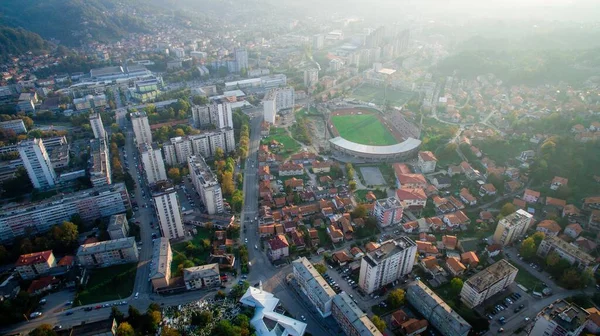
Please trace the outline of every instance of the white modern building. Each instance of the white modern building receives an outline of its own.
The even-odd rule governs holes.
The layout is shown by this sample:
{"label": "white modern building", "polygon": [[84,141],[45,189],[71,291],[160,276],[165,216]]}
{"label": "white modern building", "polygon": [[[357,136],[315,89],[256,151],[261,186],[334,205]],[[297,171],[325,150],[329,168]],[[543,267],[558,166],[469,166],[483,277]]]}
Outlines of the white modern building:
{"label": "white modern building", "polygon": [[94,134],[94,137],[97,139],[101,138],[105,139],[106,138],[106,134],[102,121],[101,117],[99,113],[90,113],[89,118],[90,124]]}
{"label": "white modern building", "polygon": [[325,37],[323,34],[317,34],[313,36],[313,49],[317,50],[321,50],[322,49],[324,45]]}
{"label": "white modern building", "polygon": [[525,234],[531,223],[533,215],[521,209],[516,211],[516,212],[505,217],[500,220],[493,236],[493,242],[505,246],[525,235]]}
{"label": "white modern building", "polygon": [[97,138],[90,141],[90,161],[89,170],[90,180],[93,186],[97,187],[105,185],[112,184],[111,168],[110,163],[110,157],[105,138],[101,137],[102,138]]}
{"label": "white modern building", "polygon": [[193,154],[192,146],[190,141],[188,137],[176,137],[169,139],[171,140],[163,145],[163,149],[165,156],[165,162],[169,165],[173,166],[177,165],[186,164],[189,156]]}
{"label": "white modern building", "polygon": [[467,307],[472,308],[479,305],[487,299],[503,290],[513,283],[518,271],[518,269],[502,258],[501,260],[491,265],[482,271],[472,276],[464,282],[460,295],[461,300]]}
{"label": "white modern building", "polygon": [[206,132],[198,135],[193,135],[188,137],[191,143],[193,155],[200,155],[203,157],[211,157],[215,155],[217,148],[221,148],[225,154],[236,150],[236,145],[234,135],[234,130],[231,128],[226,128],[224,129]]}
{"label": "white modern building", "polygon": [[42,140],[34,137],[34,139],[24,140],[17,145],[20,157],[27,172],[32,184],[36,189],[53,187],[57,181],[57,177],[46,149]]}
{"label": "white modern building", "polygon": [[214,263],[205,265],[187,268],[183,269],[183,276],[186,287],[189,290],[212,288],[220,286],[221,284],[219,269],[219,263]]}
{"label": "white modern building", "polygon": [[273,89],[266,94],[263,101],[263,112],[265,121],[274,124],[278,112],[285,109],[290,109],[294,107],[295,103],[295,93],[293,87],[286,87],[284,88],[279,88]]}
{"label": "white modern building", "polygon": [[178,199],[177,192],[171,183],[166,180],[155,182],[151,187],[152,196],[155,206],[156,215],[157,215],[162,236],[170,240],[184,237],[185,233],[181,211],[181,207]]}
{"label": "white modern building", "polygon": [[400,237],[397,239],[384,242],[375,250],[367,253],[361,260],[360,272],[358,285],[367,293],[369,294],[378,289],[410,273],[414,265],[417,252],[417,247],[415,242],[407,237]]}
{"label": "white modern building", "polygon": [[139,147],[140,151],[141,159],[146,178],[149,184],[155,183],[155,182],[168,179],[167,178],[165,166],[160,148],[155,144],[142,143]]}
{"label": "white modern building", "polygon": [[194,127],[198,128],[202,128],[207,126],[207,125],[211,124],[211,116],[210,111],[208,105],[193,105],[191,108],[192,116]]}
{"label": "white modern building", "polygon": [[149,144],[153,142],[152,139],[151,129],[149,123],[147,114],[144,112],[135,112],[130,114],[131,120],[136,141],[137,145],[139,146],[144,143]]}
{"label": "white modern building", "polygon": [[318,310],[322,317],[326,317],[331,315],[331,311],[332,301],[336,294],[334,290],[329,285],[314,267],[312,263],[305,257],[302,257],[292,262],[294,278],[302,290]]}
{"label": "white modern building", "polygon": [[272,74],[274,75],[265,76],[257,78],[252,78],[229,82],[225,82],[225,90],[246,89],[246,88],[253,89],[265,89],[267,90],[273,88],[284,86],[287,84],[287,78],[285,74]]}
{"label": "white modern building", "polygon": [[137,262],[139,258],[137,246],[134,237],[128,237],[119,239],[86,244],[80,246],[77,253],[77,259],[79,264],[85,267],[105,267],[118,264]]}
{"label": "white modern building", "polygon": [[192,182],[197,192],[198,192],[207,211],[211,215],[224,212],[224,206],[222,193],[220,184],[209,167],[201,156],[190,156],[188,160],[188,165]]}
{"label": "white modern building", "polygon": [[236,48],[235,51],[235,57],[237,68],[237,72],[241,72],[248,69],[248,53],[246,49],[244,48]]}

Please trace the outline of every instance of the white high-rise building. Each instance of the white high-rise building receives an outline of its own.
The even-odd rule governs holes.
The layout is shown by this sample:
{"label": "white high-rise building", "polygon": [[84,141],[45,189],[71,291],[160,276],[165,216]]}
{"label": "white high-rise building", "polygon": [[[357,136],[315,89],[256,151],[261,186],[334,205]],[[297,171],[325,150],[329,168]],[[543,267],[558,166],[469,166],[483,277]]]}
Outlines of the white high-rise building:
{"label": "white high-rise building", "polygon": [[498,223],[493,238],[494,243],[505,246],[511,243],[521,237],[524,236],[531,223],[532,215],[521,209],[501,219]]}
{"label": "white high-rise building", "polygon": [[101,118],[100,114],[96,113],[90,113],[89,118],[90,124],[94,134],[94,137],[97,139],[102,138],[106,138],[106,134]]}
{"label": "white high-rise building", "polygon": [[236,48],[235,51],[235,57],[237,68],[237,72],[242,72],[245,68],[247,71],[248,67],[248,54],[246,49],[244,48]]}
{"label": "white high-rise building", "polygon": [[136,140],[138,146],[143,143],[152,144],[152,136],[150,127],[147,115],[145,112],[135,112],[131,114],[131,120]]}
{"label": "white high-rise building", "polygon": [[414,265],[417,248],[416,243],[408,237],[403,236],[395,240],[389,240],[382,243],[380,247],[373,251],[368,253],[362,258],[358,285],[368,294],[410,273]]}
{"label": "white high-rise building", "polygon": [[182,164],[186,163],[189,156],[193,154],[192,147],[190,140],[186,137],[175,137],[170,139],[169,146],[166,147],[170,147],[174,150],[175,158],[175,162],[168,162],[172,160],[172,154],[168,153],[171,157],[165,159],[169,165]]}
{"label": "white high-rise building", "polygon": [[162,147],[165,163],[170,166],[175,166],[177,163],[177,158],[175,150],[175,146],[171,141],[163,143]]}
{"label": "white high-rise building", "polygon": [[263,102],[263,106],[264,120],[274,125],[277,112],[282,110],[287,109],[293,108],[295,104],[295,93],[293,87],[285,87],[281,88],[273,89],[266,94]]}
{"label": "white high-rise building", "polygon": [[23,164],[35,189],[52,187],[56,184],[57,178],[56,174],[52,166],[51,161],[42,140],[37,138],[21,141],[18,145],[18,150]]}
{"label": "white high-rise building", "polygon": [[192,115],[194,126],[194,127],[198,128],[202,128],[212,123],[211,122],[209,106],[193,105],[191,109],[192,111]]}
{"label": "white high-rise building", "polygon": [[512,284],[518,272],[518,269],[504,259],[502,259],[497,262],[489,266],[482,271],[472,276],[464,282],[460,295],[460,299],[467,307],[472,308],[479,305],[487,299],[500,292]]}
{"label": "white high-rise building", "polygon": [[155,144],[151,144],[143,143],[140,147],[141,159],[144,171],[146,175],[147,181],[150,184],[158,182],[156,181],[166,180],[167,178],[165,166],[161,152],[160,148]]}
{"label": "white high-rise building", "polygon": [[232,110],[230,104],[226,102],[221,103],[216,103],[209,106],[211,124],[212,124],[218,129],[229,128],[229,127],[233,128]]}
{"label": "white high-rise building", "polygon": [[313,49],[318,50],[322,49],[324,45],[325,37],[323,34],[317,34],[313,36]]}
{"label": "white high-rise building", "polygon": [[104,138],[90,140],[90,165],[89,170],[91,183],[95,187],[112,184],[111,170],[109,153],[106,142]]}
{"label": "white high-rise building", "polygon": [[310,87],[317,84],[318,82],[318,76],[319,70],[315,68],[311,68],[313,69],[308,69],[304,70],[304,84],[306,87]]}
{"label": "white high-rise building", "polygon": [[208,214],[222,213],[224,211],[224,207],[221,187],[216,177],[210,169],[203,158],[200,156],[191,156],[188,160],[188,164],[190,173],[195,189],[199,193],[205,207],[206,207]]}
{"label": "white high-rise building", "polygon": [[162,236],[170,240],[172,239],[183,238],[185,234],[182,217],[180,204],[177,196],[177,192],[171,183],[166,180],[155,182],[151,187],[152,196],[155,206],[156,214],[158,218],[160,228]]}

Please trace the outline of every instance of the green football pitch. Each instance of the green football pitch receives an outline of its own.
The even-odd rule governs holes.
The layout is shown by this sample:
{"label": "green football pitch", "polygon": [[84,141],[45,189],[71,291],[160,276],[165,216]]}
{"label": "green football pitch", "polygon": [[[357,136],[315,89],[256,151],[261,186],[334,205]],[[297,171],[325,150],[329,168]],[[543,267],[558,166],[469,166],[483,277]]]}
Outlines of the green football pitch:
{"label": "green football pitch", "polygon": [[331,120],[340,134],[340,136],[347,140],[361,144],[381,146],[397,144],[398,142],[379,120],[374,114],[362,114],[360,115],[346,115],[332,116]]}

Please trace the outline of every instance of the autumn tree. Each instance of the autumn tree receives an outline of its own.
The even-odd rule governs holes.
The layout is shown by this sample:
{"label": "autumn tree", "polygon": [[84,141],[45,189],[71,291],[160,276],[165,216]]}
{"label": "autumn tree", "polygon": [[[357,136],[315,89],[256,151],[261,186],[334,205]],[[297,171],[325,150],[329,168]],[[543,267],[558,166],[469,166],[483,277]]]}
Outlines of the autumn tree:
{"label": "autumn tree", "polygon": [[176,329],[171,328],[167,326],[162,327],[161,336],[181,336],[180,332]]}
{"label": "autumn tree", "polygon": [[221,186],[223,193],[223,195],[227,196],[232,195],[235,189],[235,185],[233,179],[233,174],[231,171],[227,171],[223,173],[223,174]]}
{"label": "autumn tree", "polygon": [[134,336],[135,334],[135,332],[132,326],[127,322],[124,322],[120,324],[117,329],[117,336]]}
{"label": "autumn tree", "polygon": [[405,303],[405,291],[401,289],[396,289],[391,291],[390,292],[387,299],[388,302],[392,308],[398,308]]}
{"label": "autumn tree", "polygon": [[316,264],[314,264],[314,268],[322,275],[326,273],[327,269],[324,264],[318,263]]}
{"label": "autumn tree", "polygon": [[384,331],[385,333],[386,325],[385,321],[378,317],[380,316],[374,315],[371,320],[378,330],[383,333]]}
{"label": "autumn tree", "polygon": [[541,241],[545,238],[545,234],[542,232],[539,231],[535,233],[531,236],[535,242],[536,250],[539,245],[540,245]]}
{"label": "autumn tree", "polygon": [[535,255],[537,250],[535,242],[532,236],[524,240],[523,241],[520,248],[520,254],[525,258],[531,258]]}
{"label": "autumn tree", "polygon": [[215,161],[220,161],[224,159],[224,152],[222,148],[218,147],[217,147],[215,151],[214,157]]}
{"label": "autumn tree", "polygon": [[52,325],[48,324],[43,324],[32,330],[29,334],[29,336],[55,336],[57,335],[55,331],[53,329]]}
{"label": "autumn tree", "polygon": [[181,173],[179,168],[175,167],[171,168],[170,168],[167,173],[168,177],[176,184],[179,184],[181,181]]}
{"label": "autumn tree", "polygon": [[351,214],[352,218],[365,218],[368,214],[368,210],[365,205],[361,204],[359,204],[352,212]]}
{"label": "autumn tree", "polygon": [[557,252],[553,251],[549,253],[546,258],[546,265],[553,267],[557,265],[560,261],[561,259]]}
{"label": "autumn tree", "polygon": [[516,212],[516,208],[514,204],[510,203],[507,203],[503,205],[500,211],[500,215],[504,217],[505,217],[515,212]]}

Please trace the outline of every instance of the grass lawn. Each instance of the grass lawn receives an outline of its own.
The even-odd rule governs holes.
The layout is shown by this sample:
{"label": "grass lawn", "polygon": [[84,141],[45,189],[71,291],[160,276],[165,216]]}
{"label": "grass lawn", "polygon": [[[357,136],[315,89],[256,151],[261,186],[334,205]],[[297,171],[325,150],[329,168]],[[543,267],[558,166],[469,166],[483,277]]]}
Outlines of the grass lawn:
{"label": "grass lawn", "polygon": [[[261,144],[269,144],[273,140],[274,140],[282,144],[284,148],[282,149],[280,154],[288,153],[288,156],[298,151],[302,147],[294,139],[290,137],[286,131],[282,128],[276,128],[272,127],[270,131],[270,135],[266,139],[262,140]],[[276,153],[277,153],[277,150],[272,150]]]}
{"label": "grass lawn", "polygon": [[365,196],[369,191],[373,191],[374,195],[379,199],[387,197],[387,193],[385,191],[377,190],[369,190],[363,189],[361,190],[356,190],[354,194],[355,194],[355,198],[360,202],[366,202]]}
{"label": "grass lawn", "polygon": [[350,115],[332,116],[331,120],[339,132],[340,136],[350,141],[362,144],[380,146],[391,145],[399,143],[378,119],[374,114],[363,114],[361,115]]}
{"label": "grass lawn", "polygon": [[197,265],[201,262],[205,263],[210,253],[210,249],[206,249],[200,253],[194,253],[192,257],[188,256],[189,252],[186,251],[186,247],[190,241],[194,246],[202,246],[202,240],[206,239],[210,240],[212,236],[214,231],[202,228],[197,228],[197,233],[192,240],[178,243],[172,245],[173,259],[171,265],[171,269],[172,273],[176,272],[179,264],[184,262],[185,260],[189,260]]}
{"label": "grass lawn", "polygon": [[137,268],[137,263],[125,264],[91,270],[90,277],[85,289],[77,294],[74,305],[85,305],[100,302],[127,298],[132,294]]}
{"label": "grass lawn", "polygon": [[521,267],[515,263],[511,264],[519,269],[516,277],[515,282],[525,287],[530,291],[541,291],[544,287],[542,282],[536,277],[525,269]]}
{"label": "grass lawn", "polygon": [[351,96],[359,100],[367,102],[372,102],[376,104],[380,104],[387,98],[391,105],[396,106],[402,106],[412,98],[413,94],[409,92],[405,92],[391,89],[387,89],[368,85],[363,85],[355,90],[354,91]]}

